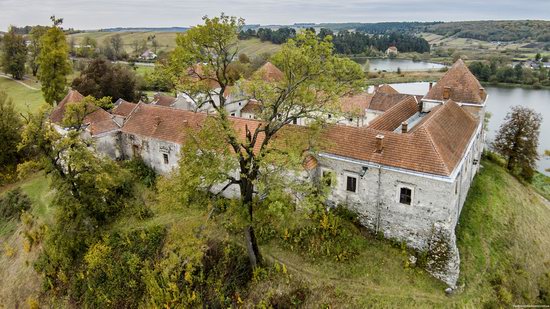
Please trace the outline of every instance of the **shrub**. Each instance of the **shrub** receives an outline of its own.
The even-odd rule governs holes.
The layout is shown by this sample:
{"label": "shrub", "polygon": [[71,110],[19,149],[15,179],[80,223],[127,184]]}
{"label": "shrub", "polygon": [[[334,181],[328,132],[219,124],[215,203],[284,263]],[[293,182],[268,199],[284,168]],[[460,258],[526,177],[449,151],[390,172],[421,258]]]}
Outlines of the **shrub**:
{"label": "shrub", "polygon": [[147,166],[143,160],[138,158],[131,159],[133,160],[124,161],[124,167],[128,169],[134,177],[134,178],[142,183],[148,187],[153,187],[156,183],[157,177],[157,173],[151,167]]}
{"label": "shrub", "polygon": [[362,244],[362,237],[356,227],[350,222],[338,215],[338,213],[345,215],[349,218],[350,214],[341,210],[337,212],[322,209],[311,213],[309,222],[294,228],[285,229],[281,237],[285,246],[294,251],[296,251],[313,259],[324,256],[333,258],[337,261],[346,261],[351,259],[360,252]]}
{"label": "shrub", "polygon": [[82,282],[85,289],[83,297],[83,302],[86,306],[100,308],[137,308],[142,298],[145,290],[145,284],[142,279],[142,270],[147,264],[158,256],[163,243],[166,232],[160,225],[145,229],[139,229],[124,233],[117,233],[107,236],[103,240],[92,245],[87,251],[84,257]]}
{"label": "shrub", "polygon": [[32,203],[30,199],[20,188],[16,188],[6,193],[4,197],[0,198],[0,217],[6,219],[16,218],[19,219],[23,211],[28,211],[31,207]]}
{"label": "shrub", "polygon": [[213,308],[223,308],[236,307],[240,300],[240,294],[252,279],[252,271],[245,250],[241,247],[231,242],[214,239],[205,240],[204,245],[193,246],[193,253],[183,254],[177,249],[165,253],[157,264],[144,272],[144,278],[147,289],[147,305],[151,307],[176,308],[180,307],[187,308],[201,307],[204,303]]}

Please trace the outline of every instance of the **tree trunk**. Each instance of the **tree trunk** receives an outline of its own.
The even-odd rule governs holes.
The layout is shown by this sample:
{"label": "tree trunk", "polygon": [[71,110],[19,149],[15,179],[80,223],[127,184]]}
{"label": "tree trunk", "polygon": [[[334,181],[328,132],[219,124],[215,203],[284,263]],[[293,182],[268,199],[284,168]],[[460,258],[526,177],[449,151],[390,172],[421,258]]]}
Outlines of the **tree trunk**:
{"label": "tree trunk", "polygon": [[248,207],[249,219],[250,225],[245,228],[245,240],[251,266],[254,268],[261,264],[261,257],[258,246],[254,231],[253,222],[253,184],[248,180],[242,178],[241,187],[241,195],[243,206]]}

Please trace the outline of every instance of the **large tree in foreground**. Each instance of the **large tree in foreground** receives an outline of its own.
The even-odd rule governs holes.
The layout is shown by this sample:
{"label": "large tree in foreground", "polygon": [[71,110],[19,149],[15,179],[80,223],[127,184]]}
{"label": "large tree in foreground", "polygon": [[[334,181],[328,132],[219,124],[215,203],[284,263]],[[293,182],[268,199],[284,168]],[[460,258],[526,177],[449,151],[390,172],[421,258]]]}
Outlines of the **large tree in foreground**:
{"label": "large tree in foreground", "polygon": [[507,170],[518,172],[520,176],[528,180],[532,179],[536,164],[539,157],[537,150],[542,116],[529,108],[515,105],[507,115],[504,122],[501,126],[493,143],[493,147],[495,151],[505,157],[507,161]]}
{"label": "large tree in foreground", "polygon": [[3,37],[1,66],[4,72],[10,74],[16,79],[22,79],[25,73],[25,65],[27,54],[27,50],[24,39],[22,35],[16,33],[16,29],[14,27],[10,27],[9,31]]}
{"label": "large tree in foreground", "polygon": [[62,19],[57,19],[52,15],[53,26],[47,30],[45,34],[42,35],[40,43],[40,52],[37,63],[40,66],[39,79],[42,85],[42,91],[45,99],[50,105],[60,101],[66,94],[67,80],[66,76],[70,73],[72,69],[68,58],[69,54],[68,47],[64,33],[61,27]]}
{"label": "large tree in foreground", "polygon": [[[255,266],[261,260],[254,234],[253,215],[255,204],[254,197],[264,185],[260,181],[277,169],[276,163],[284,166],[284,160],[272,160],[273,156],[285,157],[285,153],[276,147],[277,138],[284,128],[300,119],[309,119],[314,123],[322,122],[327,111],[332,111],[338,98],[361,88],[364,74],[359,65],[348,59],[334,56],[330,36],[321,41],[314,33],[308,32],[300,34],[294,39],[289,40],[271,60],[285,74],[281,81],[265,81],[260,71],[248,81],[240,81],[239,84],[245,95],[258,101],[261,121],[242,128],[245,132],[236,132],[233,121],[226,110],[226,106],[230,103],[224,94],[235,80],[229,69],[239,54],[237,34],[243,24],[243,20],[223,15],[210,19],[205,16],[203,25],[199,25],[177,36],[177,46],[172,57],[172,72],[175,72],[179,90],[189,95],[199,107],[208,104],[216,110],[216,115],[211,117],[208,128],[217,134],[217,141],[203,144],[199,143],[198,153],[202,153],[208,164],[196,163],[205,168],[197,169],[197,185],[208,179],[225,183],[222,190],[232,185],[238,185],[240,194],[240,203],[247,211],[249,223],[245,233],[251,265]],[[234,167],[237,171],[236,175],[227,171]],[[211,144],[209,149],[200,149]],[[189,168],[183,166],[180,171]],[[211,170],[219,168],[218,172]]]}

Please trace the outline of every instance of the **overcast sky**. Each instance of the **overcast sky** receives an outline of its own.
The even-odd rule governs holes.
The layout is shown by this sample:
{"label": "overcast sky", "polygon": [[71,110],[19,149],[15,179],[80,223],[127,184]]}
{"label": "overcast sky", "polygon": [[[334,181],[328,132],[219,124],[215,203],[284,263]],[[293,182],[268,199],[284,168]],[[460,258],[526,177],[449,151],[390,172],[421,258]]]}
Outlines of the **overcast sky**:
{"label": "overcast sky", "polygon": [[0,0],[0,29],[5,30],[11,24],[19,26],[41,24],[49,24],[49,16],[54,15],[64,18],[64,28],[72,27],[78,29],[95,29],[111,27],[150,27],[191,26],[199,23],[203,15],[215,16],[221,12],[245,18],[248,24],[291,24],[297,22],[369,22],[392,21],[442,21],[502,19],[550,19],[550,0],[363,0],[256,0],[252,1],[238,0],[83,0]]}

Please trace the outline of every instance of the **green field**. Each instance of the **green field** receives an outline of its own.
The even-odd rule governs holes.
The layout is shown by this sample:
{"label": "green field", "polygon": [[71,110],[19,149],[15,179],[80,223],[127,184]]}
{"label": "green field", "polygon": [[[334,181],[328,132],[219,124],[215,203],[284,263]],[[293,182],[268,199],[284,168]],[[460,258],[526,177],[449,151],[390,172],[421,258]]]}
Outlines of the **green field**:
{"label": "green field", "polygon": [[[132,42],[136,40],[142,41],[154,35],[159,44],[158,51],[172,51],[176,46],[176,39],[177,33],[171,32],[84,32],[82,33],[72,34],[68,36],[68,40],[74,38],[76,44],[80,44],[81,41],[86,35],[96,40],[100,45],[106,40],[119,33],[123,41],[124,50],[130,54],[133,52]],[[250,57],[254,57],[266,53],[275,53],[281,46],[268,42],[262,42],[258,39],[250,39],[248,40],[241,40],[239,43],[239,49]]]}
{"label": "green field", "polygon": [[[30,89],[14,81],[0,76],[0,91],[5,91],[14,103],[16,109],[20,112],[36,111],[39,106],[45,103],[44,99],[40,90],[36,90]],[[40,88],[37,85],[36,88]]]}

